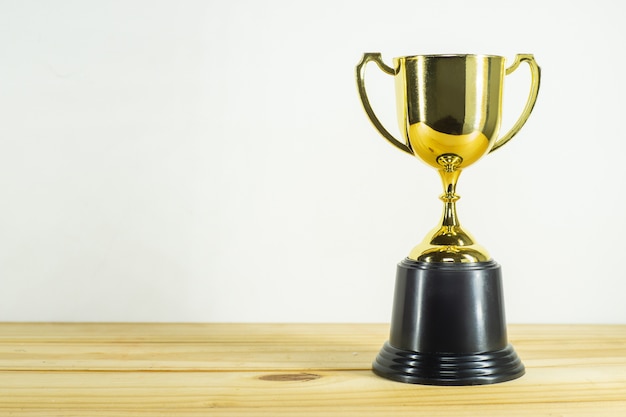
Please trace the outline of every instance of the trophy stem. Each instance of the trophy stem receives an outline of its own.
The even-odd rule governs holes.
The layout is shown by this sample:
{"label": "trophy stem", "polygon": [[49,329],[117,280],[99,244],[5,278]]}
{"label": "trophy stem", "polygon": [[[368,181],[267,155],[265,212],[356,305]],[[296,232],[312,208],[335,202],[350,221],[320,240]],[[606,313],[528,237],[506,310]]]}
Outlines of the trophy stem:
{"label": "trophy stem", "polygon": [[431,239],[430,243],[434,245],[453,246],[464,246],[473,243],[467,233],[462,230],[458,217],[456,207],[456,203],[460,198],[456,191],[458,179],[462,170],[458,168],[462,161],[462,158],[453,154],[444,154],[436,160],[442,168],[439,171],[444,191],[440,198],[444,204],[441,221],[441,225]]}
{"label": "trophy stem", "polygon": [[456,194],[456,186],[461,170],[455,168],[452,172],[442,168],[439,172],[441,177],[444,189],[444,193],[439,197],[444,203],[444,208],[442,218],[442,227],[456,227],[460,226],[456,210],[456,203],[460,198],[460,196]]}
{"label": "trophy stem", "polygon": [[409,258],[413,260],[427,262],[450,262],[454,263],[483,262],[490,260],[490,256],[484,248],[476,243],[474,238],[462,228],[456,210],[456,202],[461,198],[456,192],[456,187],[461,170],[459,167],[463,160],[460,156],[453,154],[445,154],[437,157],[437,163],[442,167],[438,170],[442,180],[444,192],[440,197],[444,204],[440,225],[431,231],[422,242],[410,251]]}

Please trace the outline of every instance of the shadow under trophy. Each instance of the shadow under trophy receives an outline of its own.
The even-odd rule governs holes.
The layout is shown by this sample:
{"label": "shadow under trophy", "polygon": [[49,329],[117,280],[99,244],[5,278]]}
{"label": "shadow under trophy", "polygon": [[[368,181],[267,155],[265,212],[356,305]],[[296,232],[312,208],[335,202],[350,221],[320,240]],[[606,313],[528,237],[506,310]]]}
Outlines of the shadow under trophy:
{"label": "shadow under trophy", "polygon": [[[394,58],[392,68],[383,62],[380,53],[365,53],[356,68],[357,86],[363,106],[370,120],[382,136],[399,149],[418,158],[438,171],[443,184],[443,213],[440,223],[398,264],[389,340],[384,345],[373,364],[373,371],[380,376],[400,382],[438,385],[466,385],[489,384],[511,380],[524,375],[524,367],[507,338],[500,267],[470,233],[461,227],[455,205],[459,197],[456,193],[457,181],[462,170],[507,143],[524,125],[534,106],[540,85],[540,69],[531,54],[518,54],[510,67],[505,68],[505,57],[486,55],[420,55]],[[382,71],[394,77],[399,125],[403,140],[398,140],[386,130],[372,110],[364,85],[365,69],[368,62],[375,62]],[[498,138],[501,116],[503,80],[523,62],[529,64],[531,75],[531,88],[524,111],[509,132]]]}

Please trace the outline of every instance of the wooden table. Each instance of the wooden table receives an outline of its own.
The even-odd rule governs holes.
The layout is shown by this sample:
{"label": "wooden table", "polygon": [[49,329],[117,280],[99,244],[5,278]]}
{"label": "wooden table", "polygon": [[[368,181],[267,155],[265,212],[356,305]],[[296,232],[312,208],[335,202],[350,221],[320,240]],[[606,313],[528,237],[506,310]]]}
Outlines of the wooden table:
{"label": "wooden table", "polygon": [[500,384],[469,387],[439,387],[404,384],[381,379],[370,372],[370,364],[387,336],[388,325],[369,324],[85,324],[0,323],[0,416],[227,416],[246,415],[288,416],[301,415],[351,416],[499,416],[626,416],[626,325],[509,325],[509,337],[526,366],[527,374],[520,379]]}

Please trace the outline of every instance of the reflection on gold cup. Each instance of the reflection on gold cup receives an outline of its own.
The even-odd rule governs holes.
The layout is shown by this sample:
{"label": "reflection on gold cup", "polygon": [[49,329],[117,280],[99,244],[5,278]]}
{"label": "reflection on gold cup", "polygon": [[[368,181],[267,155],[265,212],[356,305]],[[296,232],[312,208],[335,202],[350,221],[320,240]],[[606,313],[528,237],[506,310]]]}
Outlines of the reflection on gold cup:
{"label": "reflection on gold cup", "polygon": [[[505,57],[489,55],[421,55],[401,57],[393,60],[393,68],[383,63],[380,53],[366,53],[357,67],[357,80],[360,96],[367,115],[380,133],[396,147],[417,157],[439,171],[445,189],[441,199],[445,204],[440,225],[431,231],[422,242],[411,251],[408,257],[416,261],[431,262],[469,263],[489,261],[490,256],[469,233],[462,229],[457,217],[455,204],[459,197],[455,192],[458,177],[463,168],[470,166],[486,154],[500,147],[510,140],[523,126],[530,114],[537,98],[540,78],[540,70],[531,54],[518,54],[511,66],[505,70]],[[394,76],[396,92],[398,121],[403,140],[398,140],[386,130],[373,112],[366,93],[364,82],[365,65],[370,61],[374,62],[386,73]],[[498,137],[501,119],[503,81],[506,75],[514,71],[522,61],[528,63],[531,71],[531,87],[526,106],[514,126],[504,136]]]}

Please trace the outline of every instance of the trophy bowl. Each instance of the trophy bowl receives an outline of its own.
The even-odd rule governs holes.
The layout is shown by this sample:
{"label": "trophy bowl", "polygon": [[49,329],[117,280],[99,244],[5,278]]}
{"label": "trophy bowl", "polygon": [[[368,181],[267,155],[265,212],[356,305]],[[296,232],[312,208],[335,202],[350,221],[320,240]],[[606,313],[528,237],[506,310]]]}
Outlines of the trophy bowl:
{"label": "trophy bowl", "polygon": [[[380,53],[365,53],[356,68],[357,86],[365,112],[379,133],[397,148],[418,158],[438,171],[443,185],[443,212],[439,224],[398,264],[390,336],[372,366],[377,375],[401,382],[446,385],[469,385],[495,383],[518,378],[524,374],[524,367],[507,338],[502,291],[501,268],[471,234],[461,227],[456,210],[456,186],[461,171],[508,142],[524,125],[533,109],[539,91],[540,69],[531,54],[518,54],[512,64],[506,69],[504,57],[492,55],[419,55],[394,58],[392,68],[383,62]],[[365,69],[368,62],[375,62],[382,71],[394,77],[395,84],[397,116],[402,140],[396,139],[380,122],[371,107],[365,87]],[[522,62],[528,63],[531,73],[531,87],[525,108],[510,130],[498,137],[501,121],[503,85],[506,76],[516,70]]]}

